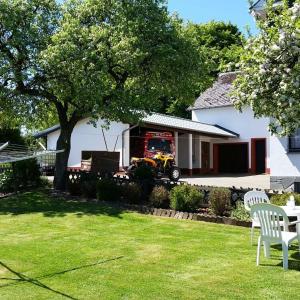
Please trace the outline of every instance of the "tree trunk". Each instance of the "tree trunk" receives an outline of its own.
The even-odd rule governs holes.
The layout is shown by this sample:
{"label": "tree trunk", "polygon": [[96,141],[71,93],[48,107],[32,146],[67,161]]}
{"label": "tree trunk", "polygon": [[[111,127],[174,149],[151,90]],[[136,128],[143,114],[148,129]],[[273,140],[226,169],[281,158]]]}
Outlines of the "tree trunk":
{"label": "tree trunk", "polygon": [[64,190],[66,189],[67,177],[67,172],[68,160],[71,148],[71,137],[72,131],[74,127],[68,127],[69,128],[65,128],[61,127],[61,130],[60,135],[57,141],[57,144],[56,149],[59,150],[64,150],[64,152],[59,153],[56,155],[55,170],[54,185],[55,189],[60,190]]}

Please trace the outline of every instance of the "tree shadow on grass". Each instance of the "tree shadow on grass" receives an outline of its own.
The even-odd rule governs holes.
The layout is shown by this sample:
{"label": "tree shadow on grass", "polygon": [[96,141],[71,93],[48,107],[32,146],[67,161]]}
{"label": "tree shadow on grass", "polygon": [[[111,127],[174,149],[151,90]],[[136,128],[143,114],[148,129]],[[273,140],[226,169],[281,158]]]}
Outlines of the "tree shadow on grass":
{"label": "tree shadow on grass", "polygon": [[0,265],[16,276],[16,278],[0,278],[0,280],[4,280],[13,281],[11,282],[6,284],[0,285],[0,289],[8,286],[20,284],[25,283],[29,283],[39,287],[47,290],[50,292],[57,294],[66,298],[75,300],[78,299],[70,295],[52,288],[46,285],[39,280],[43,279],[56,276],[65,274],[66,273],[75,271],[95,266],[109,262],[121,259],[124,257],[122,256],[118,256],[120,257],[116,257],[109,259],[108,259],[85,265],[79,266],[49,274],[43,275],[36,278],[32,278],[28,276],[14,270],[6,264],[0,261]]}
{"label": "tree shadow on grass", "polygon": [[39,191],[26,192],[21,194],[0,199],[0,215],[8,215],[6,214],[14,215],[36,213],[42,213],[46,217],[63,217],[70,213],[75,213],[79,217],[86,215],[106,215],[121,218],[122,209],[116,206],[87,202],[83,202],[78,199],[74,199],[70,200],[62,198],[50,196],[46,191],[38,190]]}

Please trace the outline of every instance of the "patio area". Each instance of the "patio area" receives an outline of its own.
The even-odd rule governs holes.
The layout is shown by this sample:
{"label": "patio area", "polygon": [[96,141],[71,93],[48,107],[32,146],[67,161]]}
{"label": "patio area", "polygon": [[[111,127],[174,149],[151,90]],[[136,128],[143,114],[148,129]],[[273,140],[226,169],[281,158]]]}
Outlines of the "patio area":
{"label": "patio area", "polygon": [[181,180],[187,182],[191,184],[201,185],[214,186],[225,187],[229,187],[236,186],[234,187],[253,188],[266,189],[270,189],[270,175],[262,174],[263,175],[233,174],[223,174],[219,175],[206,175],[198,176],[200,175],[189,177],[182,177]]}

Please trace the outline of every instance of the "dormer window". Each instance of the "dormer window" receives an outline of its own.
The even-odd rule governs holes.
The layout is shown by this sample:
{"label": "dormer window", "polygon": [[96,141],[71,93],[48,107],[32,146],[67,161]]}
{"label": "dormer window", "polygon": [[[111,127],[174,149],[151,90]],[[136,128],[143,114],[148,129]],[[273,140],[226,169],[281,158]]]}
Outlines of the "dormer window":
{"label": "dormer window", "polygon": [[296,130],[295,134],[289,137],[289,152],[300,152],[300,128]]}

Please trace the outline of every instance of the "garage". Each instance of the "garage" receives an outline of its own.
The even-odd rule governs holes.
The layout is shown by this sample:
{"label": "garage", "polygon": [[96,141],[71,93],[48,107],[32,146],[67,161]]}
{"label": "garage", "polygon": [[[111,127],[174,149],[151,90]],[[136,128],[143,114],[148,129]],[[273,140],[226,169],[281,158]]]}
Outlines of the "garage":
{"label": "garage", "polygon": [[217,153],[218,157],[218,171],[221,173],[248,173],[248,143],[231,143],[229,144],[219,144]]}

